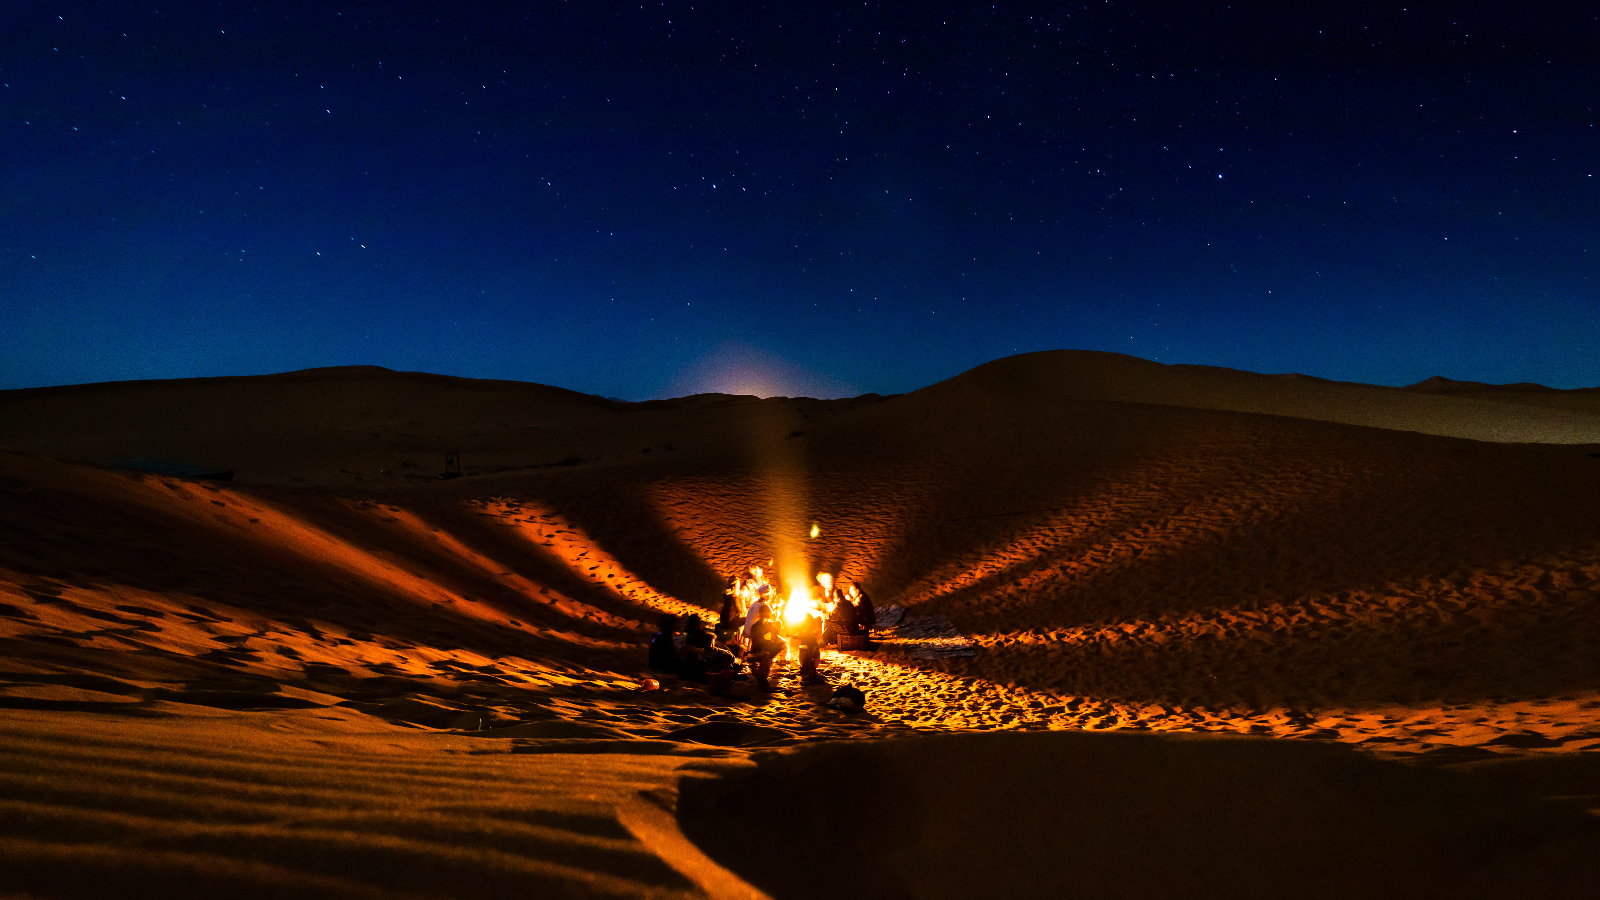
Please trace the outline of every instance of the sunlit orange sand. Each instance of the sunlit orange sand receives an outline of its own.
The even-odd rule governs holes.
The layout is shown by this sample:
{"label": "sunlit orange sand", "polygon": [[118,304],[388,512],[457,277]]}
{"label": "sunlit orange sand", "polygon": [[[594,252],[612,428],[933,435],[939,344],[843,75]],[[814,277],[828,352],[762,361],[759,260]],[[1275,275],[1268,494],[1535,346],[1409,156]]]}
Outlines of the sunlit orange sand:
{"label": "sunlit orange sand", "polygon": [[[0,896],[50,897],[874,896],[1538,896],[1592,892],[1600,867],[1600,393],[1433,382],[1406,391],[1064,351],[1005,359],[909,395],[832,401],[711,395],[630,405],[547,387],[352,368],[263,376],[0,392],[0,755]],[[825,654],[826,686],[803,687],[781,666],[777,693],[716,697],[690,682],[641,691],[645,644],[662,612],[714,614],[730,575],[778,560],[852,580],[906,617],[873,651]],[[234,470],[232,483],[162,476],[105,465],[142,456]],[[866,690],[869,710],[854,716],[822,706],[839,683]],[[439,480],[446,451],[460,451],[463,477]]]}

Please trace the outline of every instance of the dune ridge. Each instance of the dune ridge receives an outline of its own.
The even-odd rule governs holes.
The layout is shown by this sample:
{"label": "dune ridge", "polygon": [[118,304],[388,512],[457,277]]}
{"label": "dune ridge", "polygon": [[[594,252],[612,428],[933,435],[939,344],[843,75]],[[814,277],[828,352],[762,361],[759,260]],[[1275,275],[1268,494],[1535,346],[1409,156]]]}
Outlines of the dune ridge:
{"label": "dune ridge", "polygon": [[1266,375],[1223,368],[1183,364],[1167,365],[1120,354],[1056,350],[1009,357],[987,363],[950,380],[954,383],[982,385],[982,389],[1029,397],[1147,403],[1285,416],[1494,442],[1600,444],[1600,393],[1594,390],[1560,391],[1536,385],[1497,386],[1453,381],[1449,390],[1437,390],[1438,382],[1395,388],[1326,380],[1297,374]]}
{"label": "dune ridge", "polygon": [[[639,452],[642,437],[654,452],[701,451],[744,443],[754,420],[783,420],[802,432],[810,410],[875,408],[887,400],[874,393],[843,401],[703,395],[630,404],[544,385],[400,372],[372,366],[349,366],[267,375],[109,383],[0,391],[0,449],[95,463],[149,456],[233,469],[245,481],[380,489],[430,479],[443,469],[443,453],[461,450],[472,474],[598,462]],[[1600,389],[1569,390],[1462,382],[1425,382],[1403,389],[1181,364],[1168,365],[1114,353],[1061,350],[1025,354],[988,363],[894,401],[899,407],[957,408],[1003,397],[1045,403],[1076,401],[1148,404],[1283,416],[1496,442],[1600,445]]]}

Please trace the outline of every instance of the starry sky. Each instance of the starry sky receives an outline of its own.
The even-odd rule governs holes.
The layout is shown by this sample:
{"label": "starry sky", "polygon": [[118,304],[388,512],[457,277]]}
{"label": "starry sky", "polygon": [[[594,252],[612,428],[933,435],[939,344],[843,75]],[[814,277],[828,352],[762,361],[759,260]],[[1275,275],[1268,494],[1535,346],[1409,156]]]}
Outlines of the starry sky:
{"label": "starry sky", "polygon": [[1592,4],[1388,4],[972,3],[532,2],[512,14],[500,4],[165,2],[19,3],[0,14],[0,389],[143,378],[252,374],[351,364],[546,383],[629,400],[711,391],[829,396],[910,391],[994,358],[1052,348],[1110,350],[1152,359],[1402,386],[1426,378],[1600,386],[1600,135],[1600,12]]}

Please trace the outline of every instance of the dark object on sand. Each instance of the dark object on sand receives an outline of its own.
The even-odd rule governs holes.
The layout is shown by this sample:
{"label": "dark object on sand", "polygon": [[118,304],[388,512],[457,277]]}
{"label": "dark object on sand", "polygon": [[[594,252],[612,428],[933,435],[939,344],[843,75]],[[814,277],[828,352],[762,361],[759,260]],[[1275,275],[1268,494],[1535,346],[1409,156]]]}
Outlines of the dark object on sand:
{"label": "dark object on sand", "polygon": [[679,621],[677,615],[665,614],[661,618],[658,633],[653,636],[649,647],[648,664],[651,669],[677,675],[680,662],[674,637],[678,631]]}
{"label": "dark object on sand", "polygon": [[460,454],[458,450],[457,452],[447,452],[445,455],[445,471],[437,477],[441,480],[447,480],[457,478],[462,475],[460,464]]}
{"label": "dark object on sand", "polygon": [[222,469],[218,467],[209,467],[158,459],[153,457],[140,457],[113,461],[110,466],[172,477],[229,481],[233,479],[234,471]]}
{"label": "dark object on sand", "polygon": [[840,634],[836,635],[838,649],[842,651],[855,650],[869,650],[870,638],[869,634]]}
{"label": "dark object on sand", "polygon": [[837,688],[834,692],[831,699],[826,703],[827,706],[847,713],[854,713],[864,711],[865,707],[865,693],[852,685],[844,685]]}

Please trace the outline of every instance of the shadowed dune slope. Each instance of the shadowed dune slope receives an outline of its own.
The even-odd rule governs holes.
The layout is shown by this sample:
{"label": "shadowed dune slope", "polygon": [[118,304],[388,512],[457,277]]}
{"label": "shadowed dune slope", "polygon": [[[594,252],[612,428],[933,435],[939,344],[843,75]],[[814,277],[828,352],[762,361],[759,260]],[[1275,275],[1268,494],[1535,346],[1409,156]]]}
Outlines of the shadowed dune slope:
{"label": "shadowed dune slope", "polygon": [[[1236,706],[1379,704],[1429,698],[1531,698],[1593,691],[1597,682],[1595,612],[1600,560],[1600,462],[1578,448],[1510,446],[1312,421],[1203,410],[996,395],[980,401],[951,387],[944,408],[884,405],[860,413],[878,418],[871,430],[813,431],[809,494],[828,546],[818,548],[884,599],[949,615],[989,651],[953,670],[1084,695],[1120,694],[1168,703]],[[708,533],[738,533],[755,523],[723,520]]]}
{"label": "shadowed dune slope", "polygon": [[718,861],[779,900],[870,898],[889,900],[986,897],[1444,898],[1543,897],[1589,892],[1600,874],[1600,822],[1570,807],[1526,801],[1453,774],[1372,761],[1338,747],[1238,739],[1047,733],[967,735],[817,746],[804,751],[762,755],[755,773],[688,785],[679,810],[685,832]]}

